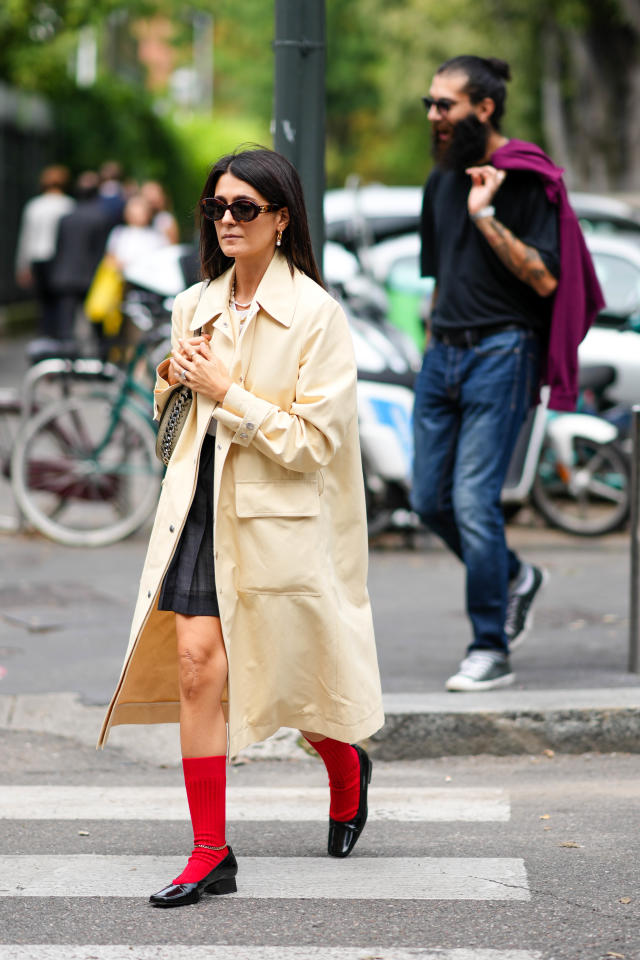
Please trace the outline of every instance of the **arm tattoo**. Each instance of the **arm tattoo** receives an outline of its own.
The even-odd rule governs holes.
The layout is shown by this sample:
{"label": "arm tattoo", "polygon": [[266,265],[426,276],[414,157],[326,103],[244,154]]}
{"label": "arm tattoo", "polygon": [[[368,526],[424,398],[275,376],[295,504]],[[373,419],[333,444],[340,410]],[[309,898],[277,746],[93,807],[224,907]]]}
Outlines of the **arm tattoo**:
{"label": "arm tattoo", "polygon": [[518,278],[529,285],[542,296],[547,296],[554,292],[558,282],[549,271],[535,248],[526,245],[494,217],[487,217],[475,222],[496,254],[506,267]]}

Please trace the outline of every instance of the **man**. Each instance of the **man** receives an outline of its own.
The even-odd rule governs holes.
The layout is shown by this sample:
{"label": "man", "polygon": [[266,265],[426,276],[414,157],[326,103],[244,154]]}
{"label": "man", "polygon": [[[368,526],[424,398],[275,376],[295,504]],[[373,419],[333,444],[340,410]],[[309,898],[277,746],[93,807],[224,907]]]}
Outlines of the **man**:
{"label": "man", "polygon": [[104,253],[108,236],[113,222],[105,211],[98,196],[99,178],[94,171],[86,171],[79,175],[76,185],[77,206],[60,220],[55,255],[52,261],[50,273],[51,288],[58,301],[58,327],[57,336],[62,340],[73,340],[77,312],[83,303],[98,265]]}
{"label": "man", "polygon": [[519,430],[531,405],[536,402],[541,377],[551,385],[551,406],[571,410],[576,399],[577,346],[603,302],[577,222],[568,204],[560,172],[537,146],[507,139],[500,130],[510,70],[504,61],[462,55],[446,62],[438,69],[425,102],[432,131],[436,166],[426,183],[422,216],[422,274],[436,278],[430,342],[416,385],[413,507],[465,564],[467,574],[467,609],[474,637],[457,672],[445,684],[449,691],[473,691],[505,686],[514,681],[508,653],[531,626],[531,605],[545,579],[544,571],[522,561],[506,545],[500,495]]}

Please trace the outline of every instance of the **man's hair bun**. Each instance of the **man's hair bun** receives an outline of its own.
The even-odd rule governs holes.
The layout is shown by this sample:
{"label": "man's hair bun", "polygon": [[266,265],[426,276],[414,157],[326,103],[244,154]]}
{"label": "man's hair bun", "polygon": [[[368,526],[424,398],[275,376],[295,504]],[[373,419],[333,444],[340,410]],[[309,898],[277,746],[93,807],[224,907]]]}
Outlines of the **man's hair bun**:
{"label": "man's hair bun", "polygon": [[504,80],[507,81],[511,80],[511,70],[509,64],[505,61],[491,57],[486,59],[487,64],[494,74]]}

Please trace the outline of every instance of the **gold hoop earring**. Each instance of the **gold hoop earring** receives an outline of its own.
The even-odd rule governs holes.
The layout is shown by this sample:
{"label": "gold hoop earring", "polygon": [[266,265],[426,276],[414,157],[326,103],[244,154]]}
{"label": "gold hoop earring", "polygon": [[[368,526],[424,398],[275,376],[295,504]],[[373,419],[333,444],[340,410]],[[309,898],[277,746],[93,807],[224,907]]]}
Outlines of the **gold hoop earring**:
{"label": "gold hoop earring", "polygon": [[276,247],[281,247],[282,241],[282,232],[278,231],[276,239]]}

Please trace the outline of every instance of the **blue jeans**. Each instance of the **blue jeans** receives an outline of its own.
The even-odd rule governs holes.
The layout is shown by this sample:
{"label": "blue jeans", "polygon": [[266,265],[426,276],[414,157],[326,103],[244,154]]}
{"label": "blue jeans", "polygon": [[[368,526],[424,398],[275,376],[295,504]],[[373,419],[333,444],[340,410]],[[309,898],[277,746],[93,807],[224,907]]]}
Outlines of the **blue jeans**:
{"label": "blue jeans", "polygon": [[535,333],[514,329],[494,333],[470,347],[448,346],[432,337],[416,382],[414,418],[415,445],[412,508],[467,566],[467,610],[474,633],[469,649],[489,649],[508,653],[504,627],[508,582],[517,573],[521,563],[515,553],[507,549],[500,496],[519,430],[536,395],[539,363],[539,342]]}

